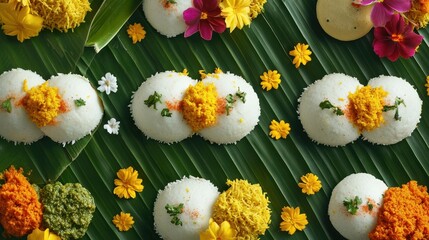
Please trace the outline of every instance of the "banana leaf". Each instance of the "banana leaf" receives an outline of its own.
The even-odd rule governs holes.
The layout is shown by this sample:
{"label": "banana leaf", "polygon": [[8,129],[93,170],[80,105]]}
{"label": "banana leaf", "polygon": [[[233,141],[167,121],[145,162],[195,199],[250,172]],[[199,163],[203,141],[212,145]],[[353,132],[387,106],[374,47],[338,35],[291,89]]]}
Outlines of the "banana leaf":
{"label": "banana leaf", "polygon": [[[88,16],[85,23],[71,33],[43,32],[39,37],[19,43],[13,38],[0,34],[0,72],[19,67],[36,71],[46,79],[60,72],[72,72],[84,75],[96,86],[98,80],[108,71],[118,78],[119,91],[109,95],[98,93],[106,107],[101,126],[112,117],[120,121],[119,135],[110,135],[100,126],[93,134],[73,145],[64,147],[46,138],[32,145],[16,145],[0,139],[0,171],[12,164],[32,172],[28,180],[42,185],[50,181],[79,182],[91,191],[95,199],[97,207],[93,220],[84,239],[159,239],[154,229],[152,212],[157,192],[170,182],[189,175],[206,178],[215,184],[222,191],[227,189],[226,179],[246,179],[253,183],[259,183],[269,198],[272,212],[270,228],[260,239],[343,239],[330,223],[327,211],[329,198],[333,188],[341,179],[352,173],[367,172],[385,181],[388,186],[397,186],[413,179],[424,185],[429,185],[429,126],[428,97],[424,86],[429,64],[428,30],[418,30],[425,38],[414,58],[393,62],[378,58],[372,50],[372,32],[357,41],[341,42],[326,35],[318,23],[315,12],[316,0],[298,1],[269,0],[262,15],[253,21],[249,28],[216,35],[208,42],[195,35],[186,39],[181,36],[169,39],[157,33],[146,20],[141,6],[131,7],[116,17],[114,8],[103,8],[102,0],[93,0],[93,10]],[[196,136],[168,146],[146,138],[133,123],[128,107],[132,94],[144,80],[157,72],[168,70],[182,71],[186,67],[194,79],[199,77],[198,70],[212,71],[216,67],[243,76],[254,88],[260,100],[261,114],[259,123],[251,133],[235,145],[214,145]],[[356,77],[365,85],[370,78],[384,74],[402,77],[414,86],[424,103],[421,121],[411,136],[397,144],[386,146],[373,145],[360,139],[344,147],[335,148],[318,145],[308,138],[297,116],[297,100],[305,87],[328,73],[339,72]],[[143,179],[144,189],[135,199],[123,200],[112,194],[117,170],[131,166],[139,171],[139,177]],[[309,223],[305,229],[291,236],[279,229],[281,208],[286,205],[298,207],[307,215]],[[296,70],[288,53],[296,43],[308,43],[313,53],[311,62]],[[324,187],[317,194],[310,196],[303,194],[297,185],[300,177],[309,172],[318,175]],[[260,86],[259,75],[270,69],[276,69],[283,75],[279,89],[266,92]],[[287,139],[275,140],[269,137],[269,125],[272,119],[289,121],[292,129]],[[112,217],[122,211],[131,213],[135,221],[133,228],[126,232],[119,232],[112,223]],[[126,26],[136,22],[142,23],[147,33],[146,38],[140,43],[134,45],[126,32]],[[102,30],[107,24],[96,16],[110,16],[119,30],[112,29]],[[83,48],[96,42],[109,43],[96,54],[92,48]],[[118,32],[110,41],[103,33],[110,34]]]}

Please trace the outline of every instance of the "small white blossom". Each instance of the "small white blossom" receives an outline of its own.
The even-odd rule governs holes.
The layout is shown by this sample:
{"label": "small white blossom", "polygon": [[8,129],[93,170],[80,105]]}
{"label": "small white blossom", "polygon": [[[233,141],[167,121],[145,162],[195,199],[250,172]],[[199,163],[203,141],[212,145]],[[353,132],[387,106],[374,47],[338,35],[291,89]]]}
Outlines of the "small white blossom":
{"label": "small white blossom", "polygon": [[102,77],[100,81],[98,81],[99,86],[100,85],[97,89],[98,90],[101,92],[106,92],[109,96],[110,92],[117,92],[118,87],[117,83],[117,79],[114,75],[109,72],[110,73],[106,73],[106,75]]}
{"label": "small white blossom", "polygon": [[108,120],[107,124],[104,125],[104,129],[106,129],[109,134],[114,134],[118,135],[119,134],[120,122],[121,121],[116,121],[116,119],[114,118],[110,118],[112,119]]}

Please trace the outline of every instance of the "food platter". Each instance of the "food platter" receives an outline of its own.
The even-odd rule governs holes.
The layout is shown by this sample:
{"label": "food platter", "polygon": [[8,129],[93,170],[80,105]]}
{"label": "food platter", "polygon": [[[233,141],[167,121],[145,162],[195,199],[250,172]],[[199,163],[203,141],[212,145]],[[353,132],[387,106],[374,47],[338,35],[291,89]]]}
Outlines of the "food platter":
{"label": "food platter", "polygon": [[[103,8],[103,4],[121,5],[121,1],[109,1],[93,0],[86,22],[73,32],[65,33],[44,31],[37,37],[20,43],[14,38],[0,34],[0,72],[19,67],[36,71],[46,79],[58,73],[76,73],[86,76],[96,87],[98,80],[109,71],[118,78],[118,92],[107,95],[99,92],[105,110],[103,120],[93,134],[65,148],[45,137],[32,145],[17,145],[0,139],[0,171],[12,165],[23,167],[30,181],[42,185],[52,181],[79,182],[93,194],[97,208],[92,222],[84,239],[159,239],[154,229],[152,213],[157,192],[168,183],[189,175],[208,179],[222,191],[226,189],[226,179],[245,179],[253,183],[259,183],[269,198],[272,212],[270,228],[261,239],[341,239],[341,235],[332,226],[327,215],[329,198],[334,187],[340,180],[352,173],[367,172],[382,180],[389,186],[398,186],[414,179],[423,185],[429,186],[429,124],[428,97],[425,85],[429,72],[429,44],[425,38],[414,57],[393,62],[378,57],[372,50],[372,31],[363,38],[348,42],[338,41],[324,33],[316,18],[316,0],[302,1],[268,0],[263,14],[242,30],[215,35],[211,41],[205,41],[198,36],[167,38],[157,33],[146,20],[139,1],[134,1],[117,8]],[[193,78],[199,78],[198,70],[212,71],[217,67],[241,76],[252,85],[260,100],[261,112],[259,123],[252,132],[236,144],[228,145],[211,144],[198,136],[168,145],[146,138],[134,124],[128,107],[132,95],[144,80],[158,72],[173,70],[180,72],[186,67]],[[297,114],[298,99],[304,88],[326,74],[337,72],[358,78],[363,85],[371,78],[384,74],[402,77],[414,86],[424,103],[420,124],[410,137],[396,144],[387,146],[373,145],[361,139],[345,146],[336,148],[318,145],[310,140],[304,131]],[[119,169],[134,166],[143,180],[144,190],[134,199],[119,199],[113,194],[115,174]],[[298,207],[307,215],[309,223],[304,231],[291,236],[279,229],[281,209],[286,205]],[[84,47],[102,26],[99,19],[107,14],[112,22],[112,41],[96,54],[93,47]],[[311,63],[296,69],[288,52],[298,43],[308,43],[313,54]],[[320,177],[323,187],[319,193],[309,196],[303,194],[298,186],[299,178],[310,171]],[[278,89],[267,92],[261,88],[259,76],[268,69],[280,71],[282,81]],[[269,137],[269,126],[272,119],[289,121],[292,133],[285,139],[275,140]],[[112,223],[112,217],[122,211],[131,213],[135,221],[133,228],[126,232],[119,232]],[[145,28],[147,37],[136,45],[127,37],[126,26],[139,21]],[[120,123],[119,135],[110,135],[102,126],[111,118],[116,118]],[[428,29],[422,29],[418,32],[425,37],[429,37]]]}

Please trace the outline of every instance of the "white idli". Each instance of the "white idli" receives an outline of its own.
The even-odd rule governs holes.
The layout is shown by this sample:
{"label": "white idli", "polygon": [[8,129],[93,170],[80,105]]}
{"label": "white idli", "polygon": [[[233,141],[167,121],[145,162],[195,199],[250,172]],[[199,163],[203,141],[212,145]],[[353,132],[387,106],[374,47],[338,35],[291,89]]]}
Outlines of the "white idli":
{"label": "white idli", "polygon": [[338,115],[334,113],[332,109],[323,109],[318,105],[323,101],[327,100],[334,106],[344,110],[349,103],[348,94],[355,91],[358,87],[362,86],[357,79],[340,73],[333,73],[325,76],[321,79],[308,86],[304,91],[298,101],[299,103],[298,109],[299,117],[304,129],[312,140],[318,143],[330,146],[343,146],[357,139],[360,135],[359,131],[348,119],[345,115]]}
{"label": "white idli", "polygon": [[[218,93],[218,97],[226,99],[227,95],[231,94],[235,100],[228,115],[226,111],[222,114],[217,116],[217,121],[215,125],[201,130],[200,129],[199,134],[208,141],[220,144],[226,144],[235,143],[251,132],[258,123],[260,114],[260,106],[258,97],[251,85],[245,81],[242,77],[229,73],[220,73],[218,74],[212,74],[203,79],[202,82],[206,84],[213,83],[215,86]],[[236,94],[240,92],[245,94],[244,98],[245,102],[242,101]]]}
{"label": "white idli", "polygon": [[[168,184],[164,190],[159,191],[154,206],[154,221],[155,229],[160,236],[165,240],[198,240],[200,232],[208,228],[210,218],[212,214],[212,207],[219,195],[218,189],[210,181],[200,178],[190,177],[185,177],[182,179]],[[177,214],[178,219],[182,224],[177,224],[171,223],[173,217],[168,214],[166,208],[167,205],[176,207],[183,203],[182,213]]]}
{"label": "white idli", "polygon": [[[64,102],[66,107],[66,111],[60,114],[54,119],[54,123],[45,126],[40,129],[54,141],[64,145],[67,143],[73,143],[78,140],[91,133],[98,125],[103,115],[103,106],[95,90],[87,79],[82,76],[74,74],[60,74],[51,78],[48,82],[49,86],[58,88],[58,93]],[[76,105],[75,100],[81,100],[85,101],[85,105],[79,106]]]}
{"label": "white idli", "polygon": [[[376,225],[378,211],[382,204],[383,196],[388,187],[384,182],[367,173],[359,173],[355,174],[351,174],[338,183],[333,190],[329,203],[328,212],[330,220],[335,229],[344,237],[350,240],[354,240],[369,239],[368,235]],[[344,202],[357,198],[361,200],[359,204],[353,205],[357,207],[355,215],[348,212]]]}
{"label": "white idli", "polygon": [[398,113],[401,120],[395,120],[395,110],[392,110],[383,112],[383,117],[385,121],[381,126],[373,130],[361,132],[364,139],[376,144],[388,145],[389,144],[394,144],[411,135],[411,134],[417,126],[420,120],[422,108],[422,101],[413,86],[403,79],[392,76],[380,76],[370,80],[368,83],[371,87],[382,87],[388,94],[385,98],[386,105],[394,105],[396,97],[403,100],[403,104],[398,104]]}
{"label": "white idli", "polygon": [[1,106],[4,101],[10,99],[11,107],[11,113],[0,107],[0,132],[0,136],[9,141],[12,141],[16,143],[23,143],[28,144],[38,140],[44,136],[43,132],[32,122],[24,108],[20,102],[25,95],[24,87],[24,80],[26,80],[28,89],[40,85],[46,81],[41,76],[34,72],[18,68],[3,73],[0,77],[0,106]]}
{"label": "white idli", "polygon": [[[142,83],[138,90],[134,94],[132,98],[130,108],[132,116],[137,127],[148,137],[166,143],[172,143],[180,141],[192,135],[193,133],[191,128],[186,122],[179,108],[170,110],[171,116],[168,117],[160,115],[162,110],[168,108],[167,103],[170,103],[174,105],[179,105],[187,88],[191,85],[195,85],[196,81],[181,73],[166,71],[167,72],[158,73],[152,76]],[[161,96],[160,102],[156,104],[156,110],[153,105],[150,107],[145,104],[145,101],[156,92]]]}
{"label": "white idli", "polygon": [[370,31],[373,26],[370,16],[373,6],[364,6],[352,5],[352,0],[317,0],[316,9],[317,18],[322,28],[327,34],[336,39],[343,41],[348,41],[355,40],[364,36]]}
{"label": "white idli", "polygon": [[183,12],[187,9],[193,6],[192,0],[178,0],[174,3],[170,3],[166,0],[144,0],[143,3],[143,10],[147,20],[159,33],[168,37],[174,37],[182,33],[186,30],[186,26],[185,22],[183,18]]}

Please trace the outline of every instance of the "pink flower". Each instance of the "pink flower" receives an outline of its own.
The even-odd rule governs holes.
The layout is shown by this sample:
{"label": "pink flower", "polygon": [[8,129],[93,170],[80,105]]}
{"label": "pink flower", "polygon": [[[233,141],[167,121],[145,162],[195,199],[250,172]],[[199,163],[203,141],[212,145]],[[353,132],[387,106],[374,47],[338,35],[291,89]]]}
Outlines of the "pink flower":
{"label": "pink flower", "polygon": [[211,40],[213,31],[218,33],[222,33],[226,28],[225,22],[221,15],[221,10],[218,4],[218,0],[193,0],[194,7],[189,8],[183,12],[183,17],[187,26],[184,36],[188,37],[199,31],[202,38],[206,40]]}
{"label": "pink flower", "polygon": [[381,27],[385,25],[395,13],[396,12],[401,13],[409,11],[411,7],[411,0],[362,0],[361,3],[363,5],[369,5],[373,3],[375,3],[375,4],[371,13],[371,19],[375,27]]}
{"label": "pink flower", "polygon": [[388,21],[384,27],[376,27],[374,30],[374,35],[373,48],[376,54],[380,57],[386,57],[392,61],[396,61],[400,56],[406,59],[412,57],[415,53],[416,48],[419,46],[423,39],[421,35],[416,34],[413,30],[413,26],[410,24],[406,24],[402,16],[398,14],[393,14],[389,23]]}

